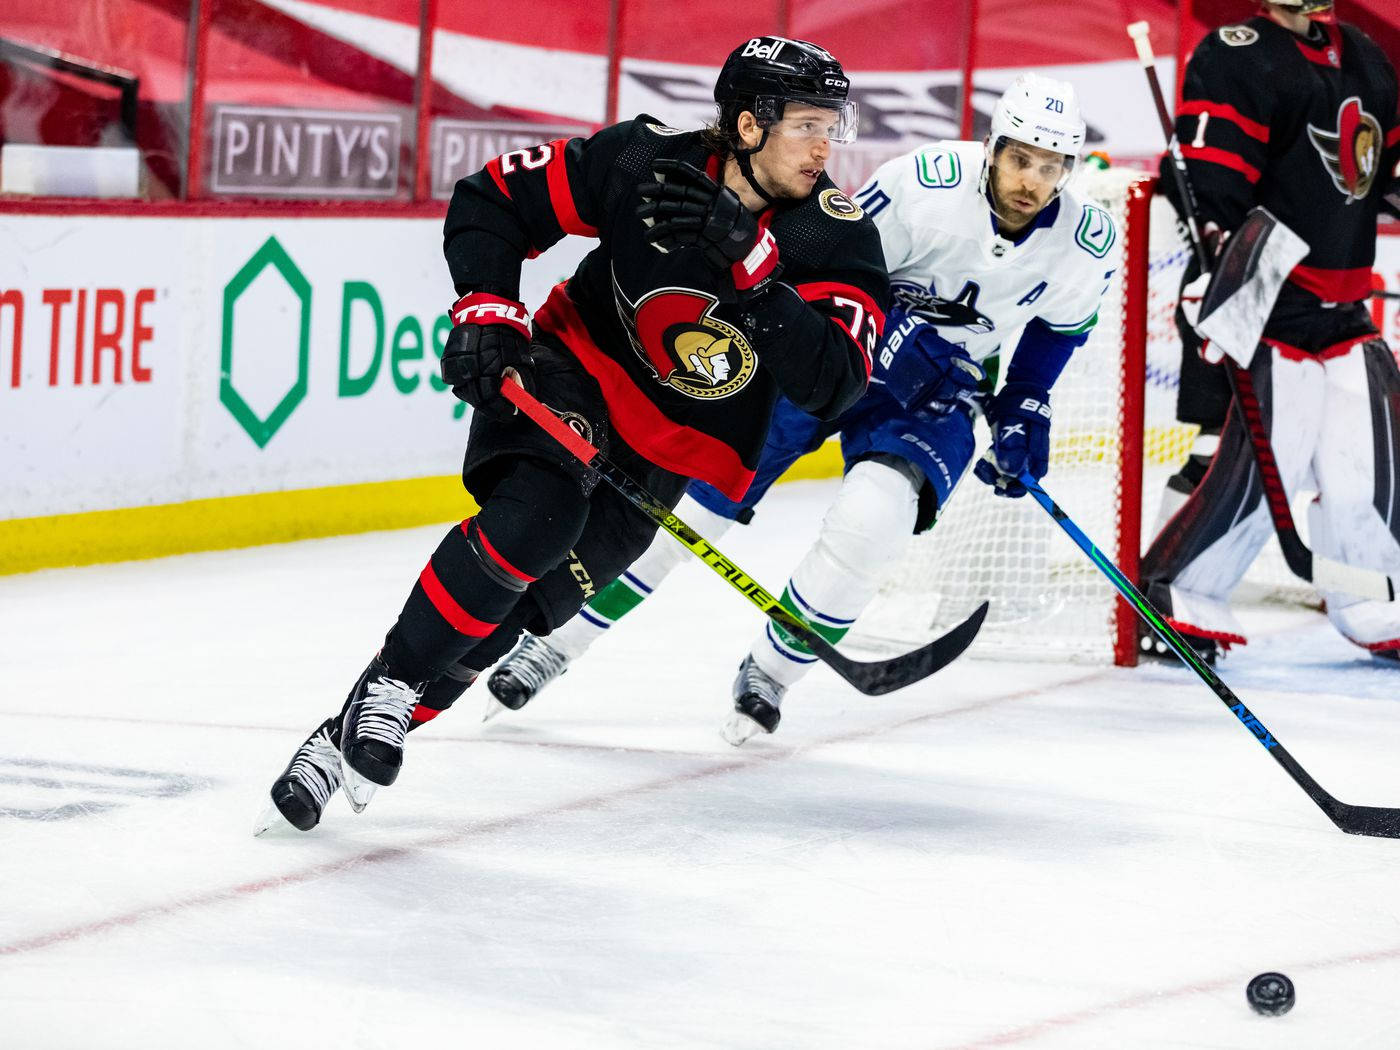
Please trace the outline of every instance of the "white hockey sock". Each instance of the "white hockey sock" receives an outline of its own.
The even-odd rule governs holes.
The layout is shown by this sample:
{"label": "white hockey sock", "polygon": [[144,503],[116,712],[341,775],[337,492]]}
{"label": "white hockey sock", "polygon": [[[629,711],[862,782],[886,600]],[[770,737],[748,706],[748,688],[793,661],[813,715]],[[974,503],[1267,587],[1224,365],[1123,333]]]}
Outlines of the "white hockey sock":
{"label": "white hockey sock", "polygon": [[[887,571],[900,559],[913,532],[918,506],[918,485],[899,468],[869,459],[856,464],[846,475],[836,498],[826,514],[817,540],[794,572],[782,597],[783,604],[811,625],[832,643],[841,638],[875,595]],[[787,639],[770,623],[750,651],[754,661],[762,670],[785,686],[797,682],[816,660],[805,647]]]}
{"label": "white hockey sock", "polygon": [[[658,531],[649,547],[620,577],[606,586],[572,619],[549,635],[546,643],[573,661],[620,619],[639,605],[672,570],[693,555],[668,532]],[[684,496],[676,508],[676,514],[706,539],[717,540],[734,524],[733,520],[710,511],[688,496]]]}

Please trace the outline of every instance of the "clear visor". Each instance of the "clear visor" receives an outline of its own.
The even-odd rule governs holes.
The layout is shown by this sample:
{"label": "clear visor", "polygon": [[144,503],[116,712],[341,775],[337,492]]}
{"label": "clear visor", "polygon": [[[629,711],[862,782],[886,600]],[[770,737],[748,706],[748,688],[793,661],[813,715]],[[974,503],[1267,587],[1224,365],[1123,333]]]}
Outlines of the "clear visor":
{"label": "clear visor", "polygon": [[856,140],[858,128],[858,104],[848,100],[838,104],[839,108],[833,108],[833,99],[810,100],[761,97],[756,100],[755,114],[760,125],[768,129],[771,134],[795,138],[824,138],[833,142],[846,144]]}
{"label": "clear visor", "polygon": [[989,187],[992,206],[1001,222],[1018,228],[1028,223],[1064,189],[1074,171],[1076,157],[1031,145],[1003,136],[993,146],[988,155]]}

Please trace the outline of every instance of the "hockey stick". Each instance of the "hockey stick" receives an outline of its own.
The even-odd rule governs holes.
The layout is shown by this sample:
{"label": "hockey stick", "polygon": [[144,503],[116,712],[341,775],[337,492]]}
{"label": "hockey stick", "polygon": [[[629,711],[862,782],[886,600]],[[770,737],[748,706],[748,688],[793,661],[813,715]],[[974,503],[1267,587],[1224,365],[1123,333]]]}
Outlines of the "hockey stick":
{"label": "hockey stick", "polygon": [[[1336,590],[1375,600],[1395,601],[1397,588],[1394,580],[1382,572],[1352,566],[1314,554],[1303,542],[1297,530],[1249,371],[1228,358],[1222,362],[1240,422],[1249,438],[1267,505],[1286,564],[1296,576],[1324,590]],[[1147,22],[1136,22],[1127,26],[1149,85],[1172,160],[1171,169],[1183,210],[1189,239],[1202,274],[1212,269],[1200,232],[1198,205],[1157,75]]]}
{"label": "hockey stick", "polygon": [[1350,805],[1339,801],[1319,785],[1144,596],[1077,526],[1029,472],[1023,471],[1018,479],[1036,500],[1109,580],[1140,616],[1197,676],[1201,678],[1335,825],[1346,833],[1373,837],[1400,838],[1400,809]]}
{"label": "hockey stick", "polygon": [[566,449],[666,531],[671,534],[757,607],[765,616],[803,644],[861,693],[874,696],[886,694],[932,675],[962,654],[977,634],[989,608],[985,601],[963,622],[924,647],[887,660],[870,662],[856,661],[841,654],[805,622],[794,615],[756,581],[677,516],[517,383],[507,380],[501,389],[505,397]]}

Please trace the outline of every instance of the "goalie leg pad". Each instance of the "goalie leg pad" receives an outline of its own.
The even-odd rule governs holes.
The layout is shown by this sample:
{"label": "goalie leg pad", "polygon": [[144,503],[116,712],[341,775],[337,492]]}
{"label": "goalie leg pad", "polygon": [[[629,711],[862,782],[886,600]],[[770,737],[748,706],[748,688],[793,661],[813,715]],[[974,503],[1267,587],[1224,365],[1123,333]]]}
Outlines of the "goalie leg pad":
{"label": "goalie leg pad", "polygon": [[[1355,344],[1323,359],[1326,382],[1326,419],[1314,461],[1320,497],[1309,510],[1310,537],[1316,554],[1353,566],[1400,576],[1400,372],[1385,342],[1374,337]],[[1322,592],[1332,624],[1346,637],[1364,648],[1400,644],[1400,602],[1383,602],[1332,591]]]}
{"label": "goalie leg pad", "polygon": [[[1171,592],[1173,617],[1206,636],[1242,638],[1241,627],[1228,610],[1229,597],[1274,530],[1248,436],[1236,413],[1231,412],[1220,440],[1219,449],[1205,477],[1155,539],[1143,560],[1142,579],[1149,593]],[[1261,349],[1250,368],[1286,493],[1292,493],[1308,480],[1322,422],[1324,399],[1321,363],[1314,358]],[[1282,426],[1271,425],[1274,419],[1285,421]]]}
{"label": "goalie leg pad", "polygon": [[[876,593],[887,571],[898,561],[912,535],[923,478],[906,461],[889,457],[859,461],[846,474],[838,495],[824,517],[818,539],[794,572],[783,597],[784,604],[832,642],[843,636]],[[801,678],[816,659],[805,648],[790,641],[770,624],[751,649],[752,660],[768,675],[785,686]]]}

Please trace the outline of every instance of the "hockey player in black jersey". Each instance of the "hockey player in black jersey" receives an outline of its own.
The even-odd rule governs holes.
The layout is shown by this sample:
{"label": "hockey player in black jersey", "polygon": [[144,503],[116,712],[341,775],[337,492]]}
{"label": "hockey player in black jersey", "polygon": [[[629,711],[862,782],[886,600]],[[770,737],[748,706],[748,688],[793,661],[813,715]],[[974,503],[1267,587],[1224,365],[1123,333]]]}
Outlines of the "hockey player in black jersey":
{"label": "hockey player in black jersey", "polygon": [[[444,382],[475,407],[462,478],[482,509],[448,533],[424,567],[393,627],[337,714],[317,728],[272,787],[271,806],[256,830],[284,821],[305,831],[315,826],[331,794],[341,785],[356,812],[399,775],[405,734],[449,706],[478,674],[510,649],[522,629],[545,635],[630,564],[648,546],[656,524],[586,470],[503,398],[501,383],[517,380],[637,481],[672,506],[695,477],[738,499],[749,486],[778,394],[822,419],[838,415],[862,396],[890,295],[877,229],[823,171],[833,143],[854,138],[857,117],[842,67],[828,52],[810,43],[767,36],[746,41],[727,58],[714,88],[719,120],[703,132],[678,132],[645,115],[582,137],[507,152],[457,184],[445,223],[445,254],[458,297],[441,365]],[[568,234],[597,237],[599,244],[531,319],[518,297],[521,263]]]}
{"label": "hockey player in black jersey", "polygon": [[[1258,17],[1214,31],[1197,47],[1187,67],[1175,130],[1210,250],[1227,240],[1253,206],[1263,206],[1305,241],[1309,252],[1283,285],[1249,369],[1287,493],[1306,488],[1319,492],[1308,519],[1314,552],[1343,563],[1393,574],[1400,570],[1400,375],[1367,310],[1378,218],[1400,151],[1396,72],[1386,56],[1360,29],[1334,20],[1330,0],[1280,0],[1264,3]],[[1165,523],[1144,559],[1141,576],[1150,597],[1207,654],[1246,640],[1228,605],[1229,596],[1273,529],[1244,427],[1231,412],[1225,374],[1189,351],[1183,364],[1179,414],[1183,421],[1224,427],[1214,459],[1182,507]],[[1400,659],[1400,604],[1363,600],[1344,593],[1324,592],[1329,617],[1341,634],[1381,658]]]}

